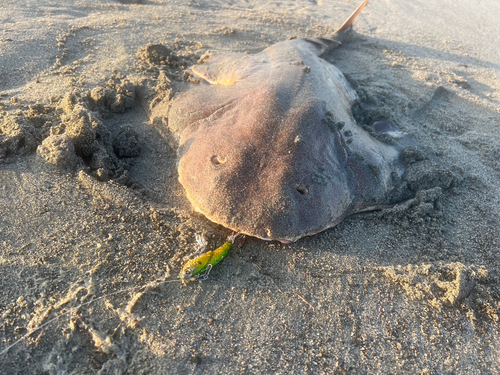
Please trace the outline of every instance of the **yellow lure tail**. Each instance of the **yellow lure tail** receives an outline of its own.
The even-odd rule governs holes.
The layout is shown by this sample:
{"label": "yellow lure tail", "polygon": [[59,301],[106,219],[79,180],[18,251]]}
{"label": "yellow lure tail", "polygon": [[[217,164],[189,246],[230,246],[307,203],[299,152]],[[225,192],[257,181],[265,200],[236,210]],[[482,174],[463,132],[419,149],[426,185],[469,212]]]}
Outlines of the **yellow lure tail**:
{"label": "yellow lure tail", "polygon": [[227,241],[223,245],[216,249],[208,252],[197,257],[187,262],[184,266],[181,272],[181,278],[199,277],[202,273],[206,271],[223,260],[230,250],[235,239],[236,235],[234,235],[229,237]]}

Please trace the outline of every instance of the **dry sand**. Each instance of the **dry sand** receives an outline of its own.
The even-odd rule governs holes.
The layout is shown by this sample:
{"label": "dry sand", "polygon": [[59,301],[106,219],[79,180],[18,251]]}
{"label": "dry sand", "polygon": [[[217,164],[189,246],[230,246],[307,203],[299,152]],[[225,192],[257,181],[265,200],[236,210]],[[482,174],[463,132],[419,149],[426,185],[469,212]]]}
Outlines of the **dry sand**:
{"label": "dry sand", "polygon": [[416,137],[429,152],[433,151],[456,179],[451,189],[423,189],[414,199],[387,210],[350,217],[335,228],[286,246],[249,238],[212,271],[208,280],[182,285],[176,278],[183,262],[197,249],[195,234],[204,234],[210,249],[221,244],[229,232],[192,212],[177,179],[175,146],[160,136],[159,129],[149,124],[149,107],[189,86],[181,72],[207,51],[255,52],[290,36],[329,35],[358,4],[358,0],[273,2],[236,0],[162,1],[76,1],[71,4],[51,0],[3,1],[0,17],[0,374],[54,374],[347,373],[498,373],[500,369],[500,252],[500,51],[499,2],[491,1],[372,0],[355,24],[357,36],[327,57],[345,73],[362,100],[355,113],[366,124],[388,118]]}

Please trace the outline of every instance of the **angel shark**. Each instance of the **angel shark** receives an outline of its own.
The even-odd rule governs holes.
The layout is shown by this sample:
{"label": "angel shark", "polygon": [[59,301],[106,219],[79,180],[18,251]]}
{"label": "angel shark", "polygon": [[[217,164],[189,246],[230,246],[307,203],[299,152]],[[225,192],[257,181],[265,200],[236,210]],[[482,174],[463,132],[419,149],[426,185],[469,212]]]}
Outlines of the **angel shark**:
{"label": "angel shark", "polygon": [[[183,93],[173,100],[168,115],[168,126],[179,138],[178,165],[179,179],[195,209],[212,221],[238,232],[266,240],[276,240],[287,243],[308,235],[312,235],[336,225],[348,215],[393,203],[395,190],[405,170],[400,147],[380,142],[357,124],[352,115],[351,107],[357,99],[357,95],[338,68],[320,57],[325,51],[339,46],[351,29],[354,20],[369,1],[365,0],[330,38],[307,38],[288,40],[274,44],[257,54],[212,55],[206,62],[192,67],[191,71],[202,80],[201,84]],[[378,128],[397,135],[397,129],[387,124]]]}

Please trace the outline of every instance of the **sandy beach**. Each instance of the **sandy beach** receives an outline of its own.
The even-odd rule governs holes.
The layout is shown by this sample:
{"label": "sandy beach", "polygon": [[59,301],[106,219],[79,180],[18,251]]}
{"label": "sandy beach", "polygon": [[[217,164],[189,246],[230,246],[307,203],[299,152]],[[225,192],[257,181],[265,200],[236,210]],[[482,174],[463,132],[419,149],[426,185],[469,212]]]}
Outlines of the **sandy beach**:
{"label": "sandy beach", "polygon": [[[435,156],[441,175],[423,171],[414,178],[415,196],[386,209],[352,215],[335,227],[290,244],[247,238],[203,279],[183,284],[178,277],[182,266],[199,247],[195,236],[206,238],[208,250],[220,246],[232,232],[194,212],[178,179],[176,144],[161,115],[161,108],[197,83],[185,70],[208,53],[257,53],[272,44],[287,39],[331,35],[362,1],[358,0],[301,0],[286,2],[231,0],[170,1],[166,0],[78,0],[69,5],[51,0],[4,1],[0,18],[0,302],[0,374],[492,374],[500,372],[500,41],[500,3],[494,0],[451,1],[411,0],[371,0],[354,24],[354,37],[324,57],[340,69],[360,98],[353,111],[358,123],[368,125],[388,119],[416,138],[424,151]],[[440,176],[450,176],[445,184]]]}

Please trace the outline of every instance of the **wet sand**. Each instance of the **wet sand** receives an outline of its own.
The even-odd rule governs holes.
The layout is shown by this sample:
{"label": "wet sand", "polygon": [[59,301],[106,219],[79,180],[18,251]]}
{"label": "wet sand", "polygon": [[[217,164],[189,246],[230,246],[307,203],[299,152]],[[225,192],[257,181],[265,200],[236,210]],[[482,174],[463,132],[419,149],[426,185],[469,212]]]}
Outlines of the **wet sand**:
{"label": "wet sand", "polygon": [[372,0],[355,23],[356,36],[326,57],[344,73],[362,100],[353,111],[363,125],[390,118],[419,141],[455,177],[452,186],[438,190],[416,178],[416,198],[384,210],[351,216],[336,227],[288,245],[248,238],[211,272],[207,280],[182,284],[177,278],[183,263],[197,250],[196,235],[204,235],[210,249],[221,245],[230,232],[193,211],[177,178],[175,139],[170,138],[168,130],[150,122],[151,109],[195,84],[183,71],[208,51],[255,53],[287,37],[329,35],[354,10],[358,1],[271,3],[263,1],[123,2],[82,0],[69,5],[47,1],[7,2],[0,19],[0,165],[0,374],[279,373],[494,373],[499,371],[500,252],[500,135],[500,31],[496,19],[500,6],[495,1],[449,2]]}

